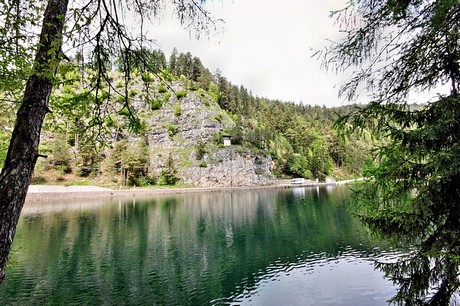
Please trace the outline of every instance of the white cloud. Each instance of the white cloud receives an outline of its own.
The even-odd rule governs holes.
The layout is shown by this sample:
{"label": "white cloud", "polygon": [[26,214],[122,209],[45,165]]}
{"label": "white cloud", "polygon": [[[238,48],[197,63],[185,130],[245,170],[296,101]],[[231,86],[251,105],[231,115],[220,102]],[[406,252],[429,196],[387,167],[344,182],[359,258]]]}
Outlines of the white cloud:
{"label": "white cloud", "polygon": [[327,39],[335,39],[339,32],[333,20],[328,17],[330,11],[342,8],[346,5],[346,0],[323,0],[319,1],[289,0],[282,1],[242,0],[227,1],[209,1],[207,7],[215,17],[224,19],[225,32],[197,42],[186,30],[182,30],[174,18],[164,18],[160,24],[156,24],[149,29],[150,35],[156,39],[168,56],[175,46],[179,52],[190,52],[201,59],[204,65],[212,71],[219,68],[232,84],[243,85],[257,95],[274,99],[330,106],[344,104],[337,96],[337,86],[342,83],[341,77],[320,69],[320,62],[316,59],[311,58],[312,49],[320,49],[327,44]]}

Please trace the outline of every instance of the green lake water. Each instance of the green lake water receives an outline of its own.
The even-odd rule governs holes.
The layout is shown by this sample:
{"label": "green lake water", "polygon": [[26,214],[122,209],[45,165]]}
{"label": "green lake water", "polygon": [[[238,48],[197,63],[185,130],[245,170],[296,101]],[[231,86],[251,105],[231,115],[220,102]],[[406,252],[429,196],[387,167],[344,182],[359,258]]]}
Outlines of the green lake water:
{"label": "green lake water", "polygon": [[390,261],[399,256],[398,252],[387,247],[384,242],[372,240],[366,230],[347,212],[346,201],[351,194],[346,187],[302,188],[272,190],[183,194],[142,199],[117,199],[27,203],[22,214],[13,246],[13,253],[4,283],[0,287],[0,305],[384,305],[395,294],[396,289],[374,266],[374,262]]}

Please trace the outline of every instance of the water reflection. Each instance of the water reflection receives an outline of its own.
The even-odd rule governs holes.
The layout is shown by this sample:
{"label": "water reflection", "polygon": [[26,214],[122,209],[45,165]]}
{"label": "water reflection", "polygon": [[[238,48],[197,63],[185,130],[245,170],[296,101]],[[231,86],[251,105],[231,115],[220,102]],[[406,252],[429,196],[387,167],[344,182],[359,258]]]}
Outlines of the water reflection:
{"label": "water reflection", "polygon": [[403,234],[397,230],[382,232],[382,227],[375,225],[371,226],[372,231],[394,241],[394,245],[401,245],[401,241],[405,244],[410,243],[412,251],[391,260],[381,260],[376,262],[376,267],[384,272],[386,278],[390,279],[398,288],[397,294],[389,301],[399,305],[460,305],[460,275],[459,271],[460,265],[460,243],[458,236],[460,224],[456,224],[453,228],[448,226],[448,221],[434,230],[434,226],[430,225],[429,229],[421,227],[413,230],[413,234]]}
{"label": "water reflection", "polygon": [[275,305],[283,301],[289,304],[301,303],[305,305],[331,304],[354,305],[382,304],[395,293],[393,286],[382,278],[382,274],[373,270],[372,261],[397,254],[383,243],[370,240],[367,232],[348,214],[346,206],[340,204],[350,196],[346,188],[297,188],[293,190],[272,190],[240,192],[206,193],[156,197],[149,199],[68,202],[64,203],[28,203],[21,218],[14,245],[13,265],[9,266],[6,280],[0,288],[3,305],[52,304],[79,305],[85,304],[178,305],[230,304],[252,304]]}

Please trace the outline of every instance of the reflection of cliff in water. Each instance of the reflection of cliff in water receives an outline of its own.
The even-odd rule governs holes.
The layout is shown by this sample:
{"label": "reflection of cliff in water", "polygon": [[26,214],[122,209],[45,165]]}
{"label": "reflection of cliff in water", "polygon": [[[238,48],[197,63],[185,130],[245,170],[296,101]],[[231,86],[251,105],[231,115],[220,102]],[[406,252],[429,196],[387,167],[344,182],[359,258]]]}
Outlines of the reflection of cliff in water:
{"label": "reflection of cliff in water", "polygon": [[37,213],[37,207],[33,208],[21,218],[14,246],[15,252],[13,260],[17,263],[9,267],[8,276],[0,291],[3,299],[19,304],[37,303],[58,303],[68,301],[83,304],[153,304],[203,305],[222,297],[237,296],[246,288],[252,288],[259,280],[260,272],[274,266],[286,266],[309,262],[314,254],[320,254],[326,263],[328,258],[337,258],[352,251],[354,258],[374,256],[378,243],[371,242],[355,220],[348,215],[346,206],[338,204],[348,196],[348,189],[303,188],[298,190],[270,190],[241,192],[205,193],[155,197],[151,199],[97,201],[93,203],[64,205],[66,209],[58,209],[58,203],[48,212]]}

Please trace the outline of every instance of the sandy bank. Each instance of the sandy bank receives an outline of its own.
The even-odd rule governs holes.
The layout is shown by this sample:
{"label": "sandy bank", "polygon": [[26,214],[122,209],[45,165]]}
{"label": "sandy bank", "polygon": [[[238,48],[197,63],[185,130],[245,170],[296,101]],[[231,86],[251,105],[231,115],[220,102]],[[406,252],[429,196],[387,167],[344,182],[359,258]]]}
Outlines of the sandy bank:
{"label": "sandy bank", "polygon": [[31,185],[29,188],[26,201],[36,201],[56,199],[67,199],[90,198],[97,198],[104,197],[108,198],[157,195],[166,194],[201,192],[208,192],[224,190],[230,190],[233,188],[139,188],[121,189],[119,190],[94,186],[59,186],[37,185]]}
{"label": "sandy bank", "polygon": [[108,198],[131,197],[145,197],[153,195],[176,194],[207,192],[229,191],[236,190],[246,190],[272,188],[281,187],[276,185],[268,186],[235,187],[208,187],[172,188],[138,188],[122,189],[118,190],[93,186],[67,186],[30,185],[26,200],[27,201],[37,201],[57,199],[99,198],[102,197]]}

